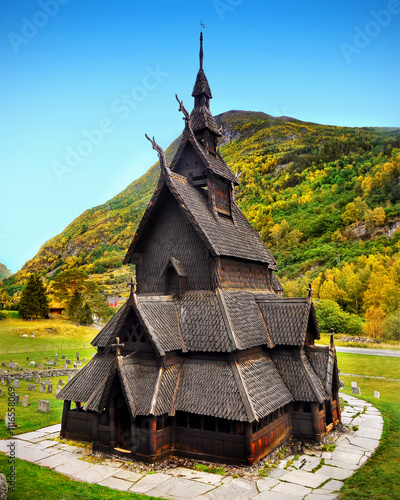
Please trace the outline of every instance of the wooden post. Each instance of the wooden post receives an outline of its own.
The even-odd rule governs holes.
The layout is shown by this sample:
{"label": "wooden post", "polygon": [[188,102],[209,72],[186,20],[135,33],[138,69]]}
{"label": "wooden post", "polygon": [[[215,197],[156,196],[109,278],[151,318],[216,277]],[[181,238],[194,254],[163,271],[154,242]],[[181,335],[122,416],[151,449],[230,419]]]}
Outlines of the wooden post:
{"label": "wooden post", "polygon": [[115,412],[114,401],[110,402],[109,413],[110,421],[109,419],[110,439],[110,446],[111,448],[115,448],[116,444],[116,429],[115,416]]}
{"label": "wooden post", "polygon": [[321,431],[319,427],[319,404],[318,402],[314,402],[312,403],[311,404],[312,426],[314,436],[314,440],[318,442],[321,440]]}
{"label": "wooden post", "polygon": [[245,431],[244,435],[245,441],[245,451],[246,459],[248,464],[252,464],[254,459],[252,449],[252,424],[249,422],[245,422]]}
{"label": "wooden post", "polygon": [[156,417],[154,416],[150,416],[149,419],[149,458],[151,462],[154,462],[155,460],[157,448],[156,443],[157,443],[156,434]]}
{"label": "wooden post", "polygon": [[64,438],[65,437],[67,424],[68,413],[70,409],[71,403],[71,401],[65,400],[64,401],[62,417],[61,429],[60,433],[60,437]]}
{"label": "wooden post", "polygon": [[98,448],[98,439],[99,429],[100,415],[97,413],[93,413],[92,430],[93,452],[94,450],[95,452]]}
{"label": "wooden post", "polygon": [[137,452],[139,447],[138,444],[138,440],[136,430],[136,423],[134,418],[132,418],[131,423],[131,450],[132,454],[133,454]]}

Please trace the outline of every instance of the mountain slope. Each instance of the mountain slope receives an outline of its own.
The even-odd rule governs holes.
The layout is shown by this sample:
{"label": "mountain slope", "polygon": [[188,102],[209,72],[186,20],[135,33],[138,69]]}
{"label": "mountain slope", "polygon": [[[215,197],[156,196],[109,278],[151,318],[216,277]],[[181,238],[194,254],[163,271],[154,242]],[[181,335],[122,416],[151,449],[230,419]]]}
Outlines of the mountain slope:
{"label": "mountain slope", "polygon": [[[236,192],[238,204],[270,248],[278,262],[281,277],[294,277],[309,271],[315,276],[321,271],[336,264],[338,255],[349,261],[389,246],[395,250],[396,235],[388,239],[396,227],[399,202],[398,165],[398,147],[399,129],[357,128],[328,126],[305,122],[288,117],[275,118],[262,112],[230,111],[215,117],[222,129],[221,153],[233,171],[238,173],[241,183]],[[36,272],[53,275],[63,269],[78,266],[95,275],[119,268],[145,208],[150,199],[158,178],[159,170],[157,162],[147,173],[105,204],[87,210],[77,218],[61,233],[44,244],[36,255],[14,276],[2,284],[17,289],[21,287],[29,273]],[[166,150],[168,161],[172,158],[179,144],[179,137]],[[347,205],[352,203],[357,205],[352,212]]]}
{"label": "mountain slope", "polygon": [[0,263],[0,280],[1,280],[8,277],[12,275],[11,271],[9,271],[5,265]]}

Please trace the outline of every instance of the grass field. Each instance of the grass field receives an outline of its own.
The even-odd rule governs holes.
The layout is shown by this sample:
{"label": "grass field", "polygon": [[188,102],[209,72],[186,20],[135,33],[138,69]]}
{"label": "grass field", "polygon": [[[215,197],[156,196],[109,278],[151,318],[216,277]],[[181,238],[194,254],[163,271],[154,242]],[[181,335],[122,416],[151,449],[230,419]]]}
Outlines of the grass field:
{"label": "grass field", "polygon": [[[387,349],[400,350],[400,342],[396,340],[376,343],[372,343],[352,342],[346,342],[340,341],[341,337],[350,337],[349,335],[341,334],[335,334],[334,339],[335,346],[352,347],[364,348],[373,349]],[[329,345],[330,341],[330,333],[320,333],[320,340],[316,341],[316,344],[321,345]]]}

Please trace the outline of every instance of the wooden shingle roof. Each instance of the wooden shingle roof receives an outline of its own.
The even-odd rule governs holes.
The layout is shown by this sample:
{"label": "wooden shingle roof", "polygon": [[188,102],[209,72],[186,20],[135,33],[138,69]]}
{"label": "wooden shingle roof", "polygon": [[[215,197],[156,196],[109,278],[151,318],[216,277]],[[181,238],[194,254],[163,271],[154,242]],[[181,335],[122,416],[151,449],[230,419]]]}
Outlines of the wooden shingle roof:
{"label": "wooden shingle roof", "polygon": [[273,301],[269,300],[262,300],[258,301],[258,306],[262,314],[269,334],[274,345],[280,345],[303,346],[309,322],[315,338],[319,339],[319,331],[315,314],[315,308],[312,302],[305,298],[279,298]]}

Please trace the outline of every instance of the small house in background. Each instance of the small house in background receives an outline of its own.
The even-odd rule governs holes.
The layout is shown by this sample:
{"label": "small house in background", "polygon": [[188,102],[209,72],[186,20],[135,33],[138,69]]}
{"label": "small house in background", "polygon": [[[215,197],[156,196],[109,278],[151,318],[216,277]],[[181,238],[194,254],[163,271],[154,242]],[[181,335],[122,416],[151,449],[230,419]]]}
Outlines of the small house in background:
{"label": "small house in background", "polygon": [[49,314],[60,316],[64,315],[65,310],[66,308],[60,304],[59,304],[52,302],[49,305]]}
{"label": "small house in background", "polygon": [[307,298],[283,298],[283,289],[276,277],[277,265],[272,255],[235,202],[234,189],[239,182],[219,153],[218,144],[221,132],[209,109],[212,94],[203,69],[203,52],[201,36],[199,69],[193,91],[194,107],[190,115],[179,98],[179,109],[184,113],[185,125],[180,145],[169,166],[163,151],[152,138],[152,144],[160,159],[160,179],[123,263],[136,265],[136,291],[132,290],[128,300],[92,341],[98,353],[56,396],[64,401],[61,437],[93,442],[93,449],[123,454],[151,462],[173,455],[223,462],[251,464],[287,440],[290,436],[318,441],[340,422],[338,366],[333,340],[329,346],[314,346],[319,331],[310,289]]}
{"label": "small house in background", "polygon": [[126,298],[115,296],[111,297],[107,297],[107,300],[110,307],[117,308],[121,301],[125,301],[126,299]]}

